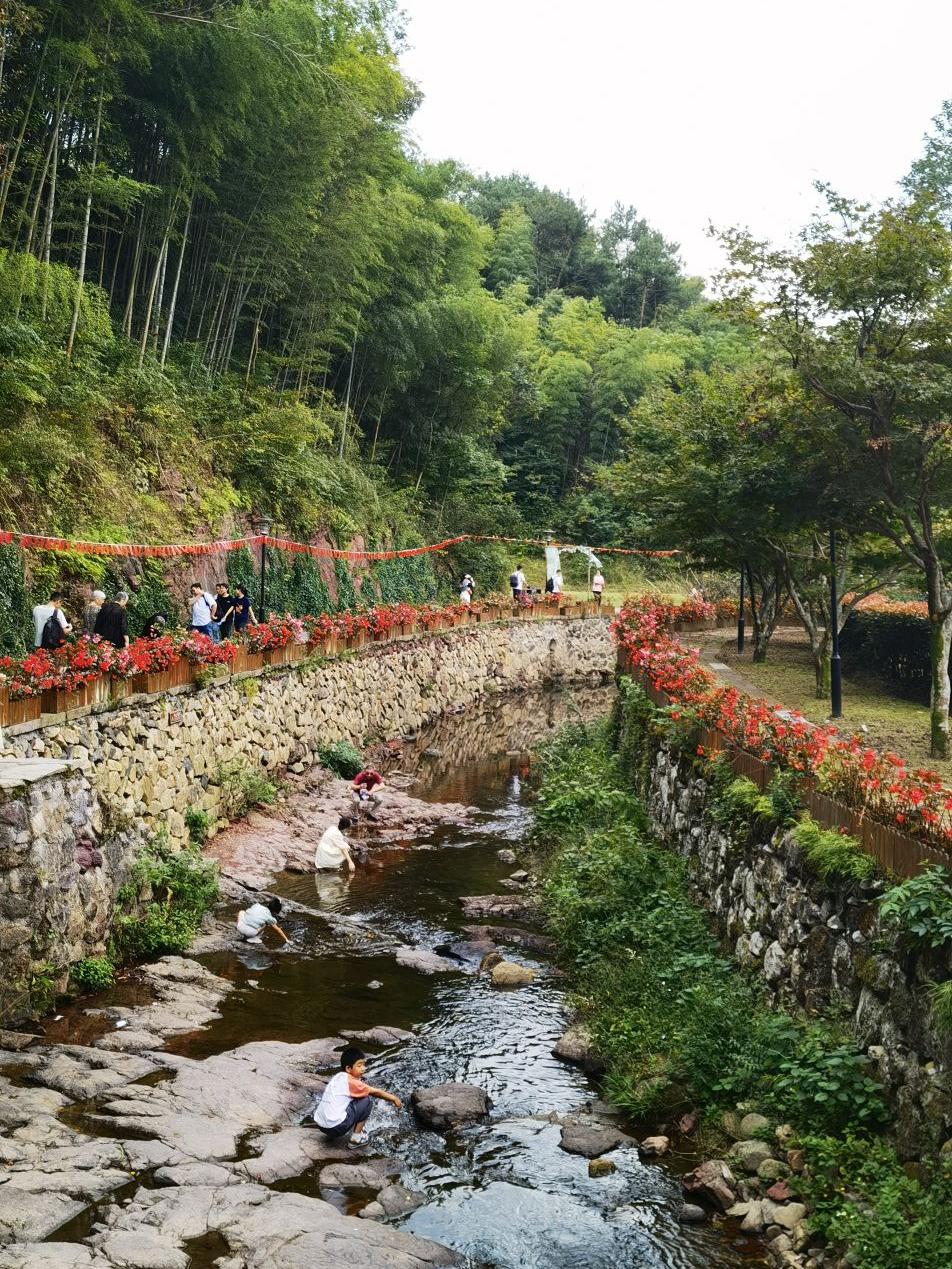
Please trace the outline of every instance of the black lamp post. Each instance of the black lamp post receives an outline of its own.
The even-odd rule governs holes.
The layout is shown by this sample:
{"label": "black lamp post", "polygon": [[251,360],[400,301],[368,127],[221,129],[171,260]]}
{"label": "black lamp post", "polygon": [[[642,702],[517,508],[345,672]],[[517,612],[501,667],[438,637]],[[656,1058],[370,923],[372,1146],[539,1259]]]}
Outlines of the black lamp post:
{"label": "black lamp post", "polygon": [[737,648],[738,654],[743,654],[745,646],[745,574],[744,565],[742,564],[740,570],[739,605],[739,610],[737,628]]}
{"label": "black lamp post", "polygon": [[831,686],[831,718],[840,718],[842,714],[842,682],[839,638],[836,551],[836,531],[831,527],[829,536],[830,540],[830,596],[831,664],[830,668]]}
{"label": "black lamp post", "polygon": [[266,539],[270,532],[271,528],[270,520],[265,517],[258,517],[257,530],[261,538],[259,571],[260,575],[260,594],[258,615],[259,621],[266,621],[267,617],[265,606],[267,555]]}

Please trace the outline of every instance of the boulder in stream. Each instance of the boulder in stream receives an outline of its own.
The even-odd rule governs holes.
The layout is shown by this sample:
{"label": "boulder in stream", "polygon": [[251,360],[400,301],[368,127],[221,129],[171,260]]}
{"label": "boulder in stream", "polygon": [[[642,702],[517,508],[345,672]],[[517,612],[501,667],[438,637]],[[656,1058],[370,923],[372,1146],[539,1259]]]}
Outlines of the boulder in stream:
{"label": "boulder in stream", "polygon": [[415,1039],[414,1033],[397,1027],[377,1026],[368,1030],[358,1031],[342,1030],[340,1034],[344,1039],[359,1044],[366,1044],[372,1046],[387,1047]]}
{"label": "boulder in stream", "polygon": [[361,1218],[380,1220],[396,1218],[406,1214],[425,1204],[427,1200],[426,1195],[409,1189],[399,1184],[391,1184],[382,1189],[375,1199],[359,1212]]}
{"label": "boulder in stream", "polygon": [[[270,1269],[336,1269],[343,1264],[368,1269],[422,1269],[459,1264],[457,1255],[438,1244],[377,1223],[345,1216],[324,1200],[298,1194],[273,1191],[255,1184],[216,1188],[200,1186],[152,1191],[141,1189],[125,1207],[112,1207],[103,1214],[105,1228],[88,1241],[108,1255],[112,1240],[120,1233],[146,1241],[159,1237],[180,1250],[190,1240],[218,1234],[226,1251],[218,1263],[233,1265],[266,1265]],[[89,1261],[90,1265],[159,1265],[159,1261],[135,1259],[129,1247],[124,1261]]]}
{"label": "boulder in stream", "polygon": [[552,1049],[553,1056],[564,1062],[578,1066],[591,1073],[598,1073],[602,1068],[602,1064],[596,1055],[591,1037],[586,1027],[580,1023],[574,1023],[564,1032]]}
{"label": "boulder in stream", "polygon": [[412,1107],[420,1122],[440,1132],[448,1131],[485,1118],[493,1104],[484,1090],[475,1086],[458,1083],[447,1083],[413,1091],[411,1098]]}
{"label": "boulder in stream", "polygon": [[725,1161],[720,1158],[703,1162],[682,1178],[682,1187],[685,1194],[699,1199],[721,1208],[725,1213],[736,1201],[737,1185],[736,1179]]}
{"label": "boulder in stream", "polygon": [[395,958],[398,964],[405,967],[414,969],[427,975],[451,972],[463,972],[464,966],[458,961],[441,956],[435,952],[428,949],[408,946],[397,947]]}
{"label": "boulder in stream", "polygon": [[491,973],[491,977],[494,988],[509,989],[518,988],[532,983],[536,976],[536,971],[529,967],[513,962],[503,960],[493,966]]}
{"label": "boulder in stream", "polygon": [[577,1154],[590,1159],[606,1154],[615,1149],[626,1141],[625,1135],[613,1127],[576,1122],[563,1125],[561,1136],[561,1148],[568,1153]]}
{"label": "boulder in stream", "polygon": [[510,894],[500,895],[460,896],[459,902],[466,917],[472,919],[481,919],[515,921],[533,921],[538,915],[538,906],[535,901],[523,895]]}

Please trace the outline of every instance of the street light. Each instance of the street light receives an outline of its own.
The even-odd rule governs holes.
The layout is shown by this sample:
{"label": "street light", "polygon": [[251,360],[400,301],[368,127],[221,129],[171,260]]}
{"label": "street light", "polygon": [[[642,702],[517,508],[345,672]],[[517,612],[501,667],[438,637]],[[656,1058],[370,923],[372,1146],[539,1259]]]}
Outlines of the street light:
{"label": "street light", "polygon": [[831,717],[839,719],[842,715],[842,682],[839,637],[837,582],[836,559],[836,531],[832,527],[829,532],[830,554],[830,600],[831,644]]}
{"label": "street light", "polygon": [[744,564],[742,563],[740,569],[739,608],[737,631],[737,650],[739,655],[743,654],[745,646],[745,575]]}
{"label": "street light", "polygon": [[259,516],[256,523],[256,531],[261,538],[260,549],[260,560],[259,564],[260,580],[259,621],[266,621],[265,600],[266,574],[267,564],[267,550],[266,539],[271,530],[271,523],[269,518],[265,516]]}

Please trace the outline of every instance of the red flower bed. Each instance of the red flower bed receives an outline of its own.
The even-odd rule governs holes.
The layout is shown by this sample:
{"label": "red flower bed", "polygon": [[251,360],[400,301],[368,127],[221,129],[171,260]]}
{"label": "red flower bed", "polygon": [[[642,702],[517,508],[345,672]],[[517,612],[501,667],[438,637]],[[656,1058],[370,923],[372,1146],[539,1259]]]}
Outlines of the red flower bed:
{"label": "red flower bed", "polygon": [[627,602],[611,627],[617,645],[625,650],[631,666],[641,671],[655,689],[665,692],[671,700],[673,718],[689,717],[725,736],[730,743],[766,762],[815,777],[817,788],[868,816],[946,848],[952,843],[952,794],[937,773],[925,768],[910,768],[902,756],[870,748],[859,735],[846,736],[833,726],[817,726],[779,706],[718,684],[713,674],[700,665],[698,651],[685,648],[669,631],[677,622],[698,620],[696,603],[678,606],[648,596]]}

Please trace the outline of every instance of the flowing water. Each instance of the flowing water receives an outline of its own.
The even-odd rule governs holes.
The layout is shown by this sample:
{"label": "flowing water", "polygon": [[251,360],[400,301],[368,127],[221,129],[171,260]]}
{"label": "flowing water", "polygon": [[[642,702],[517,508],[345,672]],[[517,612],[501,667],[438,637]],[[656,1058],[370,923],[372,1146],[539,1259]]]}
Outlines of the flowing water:
{"label": "flowing water", "polygon": [[[446,1138],[414,1128],[409,1114],[379,1103],[371,1124],[376,1143],[398,1159],[408,1186],[427,1192],[429,1202],[403,1219],[404,1228],[460,1250],[472,1265],[511,1269],[690,1269],[711,1269],[763,1262],[761,1246],[712,1226],[683,1226],[677,1221],[681,1189],[672,1171],[642,1163],[632,1148],[612,1154],[618,1171],[602,1179],[589,1178],[586,1160],[560,1150],[560,1127],[546,1117],[578,1109],[599,1095],[585,1074],[554,1059],[550,1049],[569,1019],[565,982],[551,964],[516,950],[512,957],[534,966],[539,974],[532,986],[509,992],[494,991],[487,976],[463,972],[428,977],[394,962],[391,948],[400,943],[435,949],[465,937],[458,896],[499,892],[501,880],[514,870],[496,857],[500,847],[517,847],[528,826],[529,752],[568,717],[604,714],[611,701],[607,690],[509,699],[445,721],[404,752],[397,765],[416,779],[411,791],[436,801],[461,801],[479,808],[470,827],[445,827],[425,842],[373,848],[353,879],[285,874],[275,880],[274,891],[307,906],[346,919],[330,930],[321,917],[295,911],[284,924],[294,935],[295,950],[281,954],[250,947],[203,957],[205,965],[237,983],[217,1023],[170,1046],[196,1058],[256,1039],[302,1040],[381,1025],[414,1029],[417,1039],[372,1057],[370,1080],[408,1097],[413,1088],[450,1081],[478,1084],[489,1092],[494,1106],[489,1122]],[[317,1195],[317,1175],[303,1176],[281,1187]],[[365,1202],[339,1196],[342,1210],[356,1211]]]}

